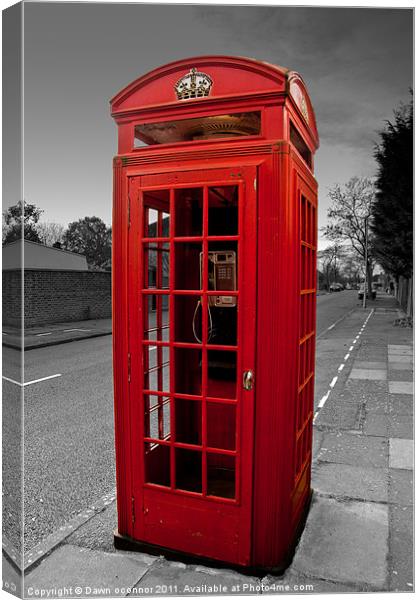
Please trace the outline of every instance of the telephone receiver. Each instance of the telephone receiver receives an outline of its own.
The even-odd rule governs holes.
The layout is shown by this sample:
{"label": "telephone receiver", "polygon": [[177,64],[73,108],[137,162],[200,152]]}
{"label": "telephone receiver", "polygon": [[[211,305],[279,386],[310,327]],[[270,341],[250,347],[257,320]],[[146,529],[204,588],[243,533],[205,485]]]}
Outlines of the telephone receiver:
{"label": "telephone receiver", "polygon": [[[228,251],[208,251],[208,291],[224,290],[223,291],[237,291],[236,260],[236,251],[226,250]],[[207,305],[209,318],[208,335],[207,343],[215,336],[215,330],[210,307],[222,308],[235,307],[237,303],[236,296],[225,295],[209,295]],[[202,341],[197,334],[195,324],[199,309],[202,303],[198,300],[194,313],[192,325],[194,337],[200,344]],[[200,287],[202,289],[204,252],[200,252]]]}

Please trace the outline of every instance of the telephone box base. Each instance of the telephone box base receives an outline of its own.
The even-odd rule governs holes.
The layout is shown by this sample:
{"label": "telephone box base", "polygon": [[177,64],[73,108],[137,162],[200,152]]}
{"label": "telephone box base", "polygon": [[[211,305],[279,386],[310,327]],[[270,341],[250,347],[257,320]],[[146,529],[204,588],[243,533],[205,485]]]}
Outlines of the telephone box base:
{"label": "telephone box base", "polygon": [[246,575],[263,576],[267,574],[282,575],[292,562],[297,545],[305,526],[312,498],[312,488],[302,511],[302,517],[295,531],[294,538],[284,559],[280,564],[271,567],[257,566],[243,566],[216,560],[201,556],[190,554],[145,542],[140,541],[125,535],[120,534],[116,528],[114,531],[114,545],[117,550],[135,551],[158,556],[164,556],[167,560],[171,560],[188,564],[199,564],[210,567],[217,568],[229,568]]}

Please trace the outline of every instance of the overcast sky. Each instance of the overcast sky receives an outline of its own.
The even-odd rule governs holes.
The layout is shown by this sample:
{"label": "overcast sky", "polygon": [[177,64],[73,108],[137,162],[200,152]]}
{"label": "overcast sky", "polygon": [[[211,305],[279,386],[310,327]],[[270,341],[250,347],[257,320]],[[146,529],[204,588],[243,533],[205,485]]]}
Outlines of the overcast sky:
{"label": "overcast sky", "polygon": [[212,6],[28,3],[25,7],[25,176],[25,200],[45,210],[41,220],[66,224],[85,216],[96,215],[111,224],[112,188],[112,160],[117,148],[117,129],[109,113],[109,98],[134,79],[156,67],[177,59],[204,54],[222,54],[248,56],[297,70],[305,80],[315,109],[321,144],[315,158],[315,174],[319,184],[319,226],[325,225],[329,188],[336,183],[344,183],[354,176],[374,176],[377,168],[372,155],[379,131],[401,101],[408,101],[412,78],[412,11],[408,9]]}

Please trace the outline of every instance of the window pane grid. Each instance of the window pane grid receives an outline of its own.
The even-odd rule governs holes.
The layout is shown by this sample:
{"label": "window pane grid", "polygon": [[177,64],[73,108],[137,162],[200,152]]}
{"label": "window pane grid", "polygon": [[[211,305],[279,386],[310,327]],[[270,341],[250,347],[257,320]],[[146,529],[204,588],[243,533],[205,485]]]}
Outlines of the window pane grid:
{"label": "window pane grid", "polygon": [[[231,232],[235,235],[219,235],[214,229],[209,237],[209,185],[190,187],[186,196],[180,188],[165,190],[169,197],[170,208],[145,208],[147,226],[142,239],[144,263],[156,271],[154,275],[147,274],[146,284],[142,290],[144,317],[143,351],[145,376],[144,387],[145,427],[144,432],[146,471],[145,483],[169,488],[179,493],[208,496],[220,490],[220,501],[235,501],[239,488],[236,464],[238,453],[236,437],[238,420],[236,389],[236,370],[234,392],[226,398],[214,393],[209,397],[209,368],[223,359],[223,352],[233,352],[235,366],[239,344],[210,343],[209,337],[211,324],[208,312],[216,304],[210,298],[225,296],[236,298],[240,295],[238,289],[209,289],[209,243],[235,244],[236,255],[239,239],[238,230]],[[177,298],[195,296],[200,303],[202,310],[200,329],[201,343],[180,340],[172,325],[176,318]],[[179,288],[177,280],[183,261],[182,254],[176,254],[177,249],[186,249],[188,243],[200,243],[202,259],[199,289],[188,288],[185,283]],[[234,442],[208,438],[208,401],[219,407],[232,407],[234,421],[233,434]],[[196,425],[200,430],[200,443],[188,443],[177,439],[183,435],[179,429],[177,438],[176,402],[185,402],[202,409]],[[189,393],[188,384],[182,389],[177,378],[177,363],[185,368],[197,363],[201,371],[201,389],[195,388],[193,393]],[[177,201],[182,202],[195,224],[191,230],[177,212]],[[179,355],[180,351],[196,352],[198,363],[191,362],[188,355]],[[169,409],[170,433],[165,430],[164,411]],[[156,355],[156,364],[151,364],[148,353],[151,349]],[[151,429],[151,417],[154,413],[157,417],[157,428]],[[157,454],[165,463],[163,470],[157,467]],[[210,366],[208,350],[221,354],[214,357]],[[169,382],[165,382],[164,368],[169,368]],[[167,221],[169,238],[164,231],[165,217]],[[230,186],[230,195],[234,195],[236,186]],[[201,224],[195,219],[201,210]],[[169,352],[169,360],[164,357],[165,349]],[[152,469],[157,469],[156,476],[151,475]],[[148,398],[153,396],[157,399],[151,403]],[[152,373],[157,374],[150,385]],[[198,202],[197,210],[191,205]],[[238,300],[233,305],[237,311]],[[213,189],[212,203],[216,196]],[[185,319],[188,325],[188,309]],[[165,322],[165,311],[169,321]],[[217,189],[223,191],[223,185]]]}
{"label": "window pane grid", "polygon": [[312,427],[314,378],[315,328],[316,278],[316,208],[304,195],[300,193],[300,278],[300,299],[299,346],[298,390],[295,417],[295,477],[298,479],[306,466],[310,452],[310,438]]}

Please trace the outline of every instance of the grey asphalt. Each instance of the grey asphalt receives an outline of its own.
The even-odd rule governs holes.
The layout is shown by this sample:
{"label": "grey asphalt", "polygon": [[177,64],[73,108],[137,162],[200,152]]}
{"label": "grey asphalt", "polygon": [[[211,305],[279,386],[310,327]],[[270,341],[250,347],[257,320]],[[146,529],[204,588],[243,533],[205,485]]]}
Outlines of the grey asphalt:
{"label": "grey asphalt", "polygon": [[114,487],[113,387],[111,355],[111,335],[26,352],[25,382],[58,373],[62,376],[25,387],[24,430],[25,448],[24,460],[25,472],[25,542],[27,550],[98,498]]}
{"label": "grey asphalt", "polygon": [[[115,487],[114,464],[113,405],[111,340],[109,335],[41,348],[25,352],[25,382],[31,381],[57,374],[62,376],[25,387],[25,496],[26,550],[29,550],[73,517]],[[357,292],[347,291],[318,297],[318,331],[325,329],[350,311],[357,303]],[[7,363],[18,367],[17,352],[11,349],[4,349],[10,359]],[[337,358],[332,356],[332,364],[328,363],[328,368],[336,369]],[[323,377],[323,368],[317,372],[317,377]],[[16,376],[5,371],[4,375]]]}

